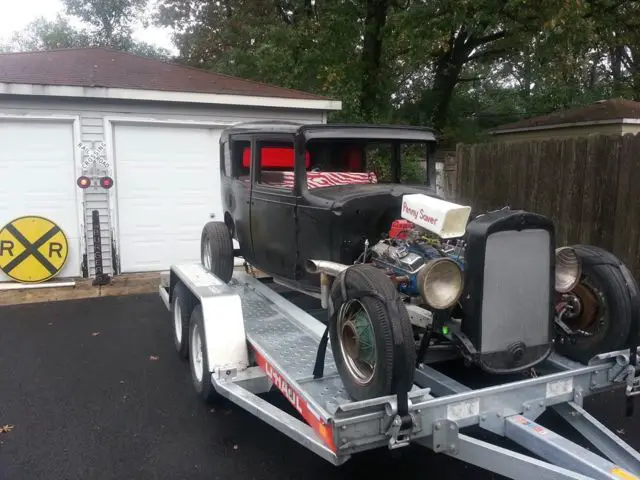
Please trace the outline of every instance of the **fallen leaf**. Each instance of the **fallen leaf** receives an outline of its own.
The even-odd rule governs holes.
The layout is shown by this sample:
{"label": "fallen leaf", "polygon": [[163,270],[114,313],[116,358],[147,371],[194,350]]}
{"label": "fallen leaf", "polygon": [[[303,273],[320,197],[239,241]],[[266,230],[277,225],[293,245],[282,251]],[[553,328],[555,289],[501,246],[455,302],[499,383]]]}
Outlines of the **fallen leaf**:
{"label": "fallen leaf", "polygon": [[150,360],[155,361],[159,360],[159,356],[157,356],[151,355],[149,358]]}
{"label": "fallen leaf", "polygon": [[13,425],[5,425],[0,427],[0,433],[8,433],[12,431],[14,427]]}
{"label": "fallen leaf", "polygon": [[92,335],[94,337],[100,335],[100,332],[93,332]]}

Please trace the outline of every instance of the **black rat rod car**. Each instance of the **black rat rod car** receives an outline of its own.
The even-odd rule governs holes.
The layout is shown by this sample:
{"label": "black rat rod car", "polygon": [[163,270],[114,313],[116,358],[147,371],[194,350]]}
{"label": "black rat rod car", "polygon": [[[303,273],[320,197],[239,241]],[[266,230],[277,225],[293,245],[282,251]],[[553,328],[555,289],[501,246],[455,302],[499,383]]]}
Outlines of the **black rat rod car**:
{"label": "black rat rod car", "polygon": [[[229,127],[221,136],[220,162],[224,219],[206,224],[201,235],[202,264],[223,281],[231,281],[235,255],[288,286],[320,299],[327,311],[328,332],[336,365],[348,393],[356,400],[408,391],[416,364],[437,360],[443,350],[464,358],[468,366],[481,368],[487,375],[528,371],[555,350],[575,360],[586,363],[593,355],[635,344],[638,301],[637,286],[628,269],[614,255],[592,245],[557,246],[553,222],[541,214],[508,208],[487,212],[472,212],[470,207],[445,201],[436,195],[434,153],[436,145],[435,132],[427,128],[356,125],[302,125],[286,123],[250,123]],[[237,240],[240,249],[234,250],[232,240]]]}

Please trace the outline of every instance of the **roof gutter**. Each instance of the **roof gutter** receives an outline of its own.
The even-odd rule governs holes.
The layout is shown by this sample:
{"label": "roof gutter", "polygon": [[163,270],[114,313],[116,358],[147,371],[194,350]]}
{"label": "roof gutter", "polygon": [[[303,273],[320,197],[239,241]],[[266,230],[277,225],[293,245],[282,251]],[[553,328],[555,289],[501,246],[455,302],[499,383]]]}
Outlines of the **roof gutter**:
{"label": "roof gutter", "polygon": [[0,82],[0,94],[11,95],[57,97],[121,100],[148,101],[203,104],[255,107],[332,111],[342,109],[342,102],[330,100],[296,99],[292,98],[221,94],[134,89],[98,87],[70,86],[7,83]]}
{"label": "roof gutter", "polygon": [[640,118],[620,118],[616,119],[612,119],[592,121],[587,121],[571,123],[566,123],[528,127],[505,129],[498,129],[489,131],[490,134],[495,135],[524,132],[547,130],[567,128],[617,124],[640,124]]}

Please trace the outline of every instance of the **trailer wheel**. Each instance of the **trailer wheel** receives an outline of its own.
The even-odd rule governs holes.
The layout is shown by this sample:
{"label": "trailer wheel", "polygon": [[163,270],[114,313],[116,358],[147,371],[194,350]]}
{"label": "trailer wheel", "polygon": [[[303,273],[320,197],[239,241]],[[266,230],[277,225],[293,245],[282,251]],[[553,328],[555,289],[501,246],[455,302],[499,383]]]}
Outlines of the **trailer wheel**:
{"label": "trailer wheel", "polygon": [[204,334],[204,323],[201,305],[197,305],[191,314],[189,328],[189,359],[190,369],[194,386],[201,399],[207,403],[215,401],[219,396],[212,383],[210,370],[207,358],[207,349]]}
{"label": "trailer wheel", "polygon": [[188,348],[189,322],[191,314],[197,303],[193,296],[182,282],[178,282],[175,286],[173,291],[171,309],[173,324],[173,332],[174,344],[180,358],[185,359],[188,357]]}
{"label": "trailer wheel", "polygon": [[[564,322],[575,334],[567,338],[562,338],[556,345],[557,351],[571,359],[585,363],[598,354],[626,348],[632,322],[637,321],[633,311],[630,288],[638,289],[636,285],[628,286],[619,261],[612,253],[594,246],[577,245],[573,247],[582,264],[582,274],[580,282],[568,295],[560,296],[557,306],[559,310],[568,303],[570,309],[562,318]],[[630,281],[635,281],[629,276]]]}
{"label": "trailer wheel", "polygon": [[232,278],[234,265],[234,260],[233,245],[231,235],[227,225],[223,222],[209,222],[203,227],[201,238],[201,261],[204,268],[212,273],[226,283]]}
{"label": "trailer wheel", "polygon": [[344,384],[347,393],[355,400],[363,400],[376,397],[395,394],[403,390],[408,393],[413,383],[416,353],[412,330],[407,311],[390,279],[380,270],[370,265],[356,265],[347,269],[334,280],[331,292],[331,300],[334,308],[329,327],[330,340],[336,366]]}

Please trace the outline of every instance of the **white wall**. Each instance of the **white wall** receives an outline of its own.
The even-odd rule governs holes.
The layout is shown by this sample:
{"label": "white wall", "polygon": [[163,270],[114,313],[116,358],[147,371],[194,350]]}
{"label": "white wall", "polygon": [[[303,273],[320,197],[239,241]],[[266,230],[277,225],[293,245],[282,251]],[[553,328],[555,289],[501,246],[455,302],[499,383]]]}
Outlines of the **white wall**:
{"label": "white wall", "polygon": [[[129,118],[139,120],[155,120],[179,122],[232,123],[265,120],[284,120],[305,123],[325,123],[325,112],[306,110],[266,109],[243,107],[236,107],[149,102],[105,101],[96,101],[84,99],[63,99],[0,95],[0,114],[25,115],[76,115],[80,116],[81,134],[81,141],[88,146],[113,139],[113,135],[107,135],[105,131],[105,118]],[[91,216],[94,209],[99,211],[102,236],[101,240],[105,273],[111,274],[114,257],[112,253],[112,237],[111,208],[108,191],[98,188],[91,188],[84,191],[84,200],[86,243],[89,275],[93,275],[95,271],[93,252],[93,237],[91,229]],[[107,172],[100,168],[96,173],[102,174]],[[107,145],[107,150],[112,151],[112,145]]]}

